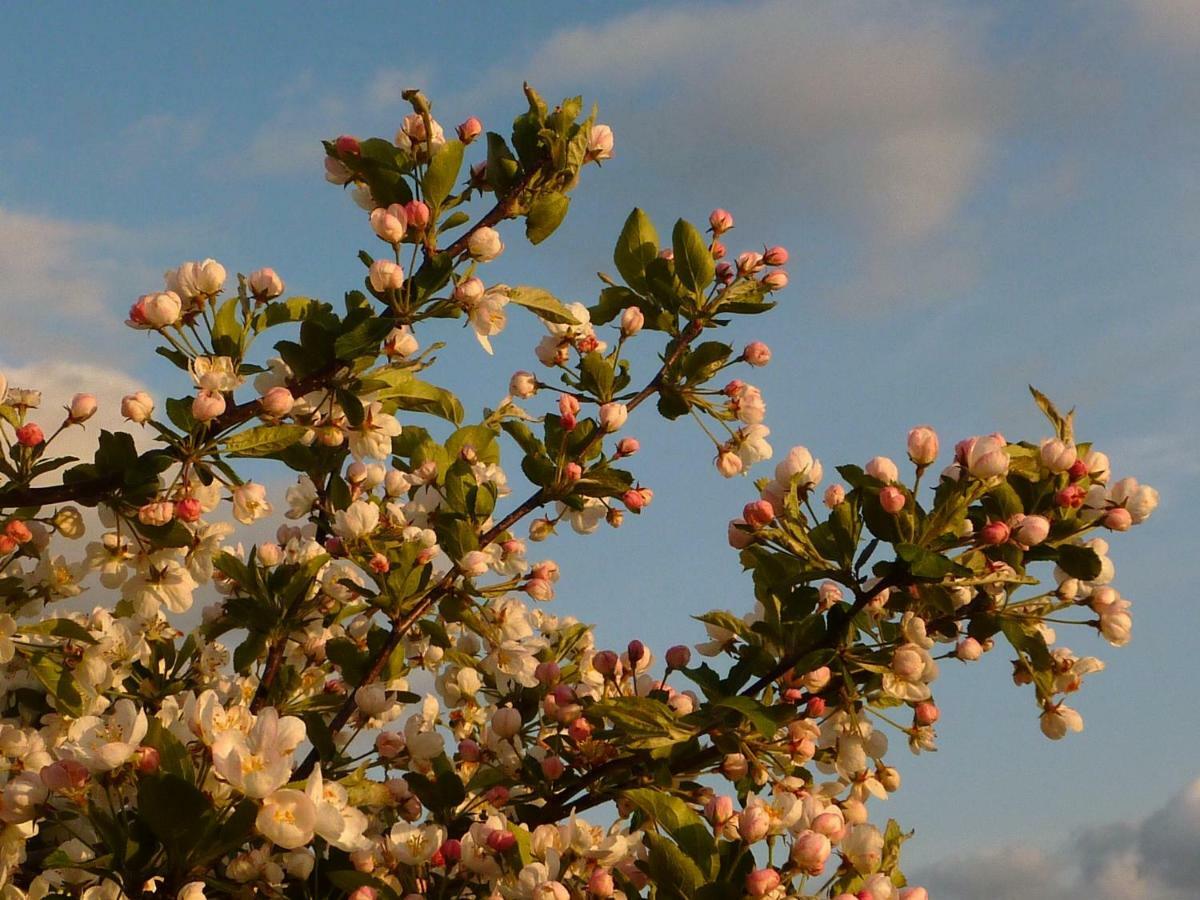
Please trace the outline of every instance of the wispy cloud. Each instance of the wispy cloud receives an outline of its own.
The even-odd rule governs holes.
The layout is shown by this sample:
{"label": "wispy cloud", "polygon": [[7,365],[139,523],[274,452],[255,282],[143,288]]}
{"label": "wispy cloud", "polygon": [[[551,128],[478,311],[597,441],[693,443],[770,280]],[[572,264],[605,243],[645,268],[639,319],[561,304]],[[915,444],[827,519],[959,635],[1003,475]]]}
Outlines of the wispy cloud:
{"label": "wispy cloud", "polygon": [[1082,896],[1098,900],[1188,900],[1195,897],[1196,885],[1200,883],[1200,779],[1196,779],[1143,820],[1100,824],[1080,831],[1059,847],[1048,849],[1019,845],[950,858],[923,870],[910,873],[911,881],[924,885],[937,900],[1068,900]]}

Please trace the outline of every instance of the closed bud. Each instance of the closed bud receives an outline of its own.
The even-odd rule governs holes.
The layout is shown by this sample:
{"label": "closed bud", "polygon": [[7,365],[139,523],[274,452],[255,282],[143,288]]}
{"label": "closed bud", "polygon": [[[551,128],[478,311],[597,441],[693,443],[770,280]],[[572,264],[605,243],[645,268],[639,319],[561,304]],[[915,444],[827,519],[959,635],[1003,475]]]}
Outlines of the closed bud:
{"label": "closed bud", "polygon": [[784,289],[789,284],[789,278],[787,273],[782,270],[776,270],[769,273],[762,278],[761,282],[766,289],[770,291],[776,291]]}
{"label": "closed bud", "polygon": [[685,668],[689,665],[691,658],[691,651],[686,645],[676,645],[671,647],[666,651],[665,658],[668,666],[674,669],[681,669]]}
{"label": "closed bud", "polygon": [[1047,538],[1050,528],[1050,521],[1041,515],[1027,515],[1021,517],[1012,530],[1012,536],[1018,543],[1027,547],[1035,546],[1041,543]]}
{"label": "closed bud", "polygon": [[181,499],[174,504],[174,516],[185,523],[193,523],[199,520],[203,512],[202,505],[198,499],[194,497],[186,497]]}
{"label": "closed bud", "polygon": [[44,443],[45,437],[43,430],[35,423],[26,423],[15,430],[15,435],[19,444],[24,447],[31,448],[37,447]]}
{"label": "closed bud", "polygon": [[248,279],[248,284],[252,294],[258,301],[265,301],[279,297],[284,292],[285,286],[283,281],[272,268],[266,267],[252,272]]}
{"label": "closed bud", "polygon": [[713,233],[718,236],[730,230],[734,227],[734,220],[732,214],[721,208],[717,208],[710,213],[709,220],[710,228]]}
{"label": "closed bud", "polygon": [[523,724],[520,712],[509,705],[496,710],[492,720],[492,732],[501,739],[510,739],[519,733]]}
{"label": "closed bud", "polygon": [[146,745],[141,745],[137,749],[134,757],[135,767],[138,772],[142,774],[151,774],[158,771],[160,767],[160,753],[156,748]]}
{"label": "closed bud", "polygon": [[137,424],[143,424],[151,418],[154,408],[153,398],[146,392],[140,391],[133,394],[127,395],[121,401],[121,413],[124,418]]}
{"label": "closed bud", "polygon": [[407,219],[408,227],[418,233],[423,233],[429,225],[431,214],[430,209],[427,204],[419,200],[411,200],[403,206]]}
{"label": "closed bud", "polygon": [[748,807],[740,814],[738,830],[740,838],[747,843],[754,843],[765,838],[771,827],[771,816],[764,807],[756,804]]}
{"label": "closed bud", "polygon": [[823,498],[823,502],[826,507],[830,509],[835,508],[845,501],[845,490],[843,486],[839,484],[833,484],[828,487],[824,493]]}
{"label": "closed bud", "polygon": [[905,494],[900,488],[890,485],[881,490],[879,497],[881,505],[885,512],[894,515],[899,513],[904,507],[907,499]]}
{"label": "closed bud", "polygon": [[339,155],[348,156],[356,156],[360,154],[360,145],[359,141],[356,137],[349,135],[340,135],[335,142],[335,150]]}
{"label": "closed bud", "polygon": [[593,161],[597,162],[613,157],[614,136],[610,126],[603,124],[597,124],[591,127],[585,158],[585,162]]}
{"label": "closed bud", "polygon": [[496,259],[504,251],[504,245],[498,232],[493,228],[485,226],[474,230],[468,239],[468,251],[471,257],[477,261],[486,262]]}
{"label": "closed bud", "polygon": [[626,423],[628,416],[628,409],[625,404],[617,402],[610,402],[601,405],[599,412],[599,420],[603,431],[611,433],[620,430]]}
{"label": "closed bud", "polygon": [[419,342],[408,326],[401,326],[392,330],[385,339],[383,352],[391,358],[404,359],[416,353],[419,349]]}
{"label": "closed bud", "polygon": [[764,527],[772,522],[775,518],[775,511],[771,503],[765,500],[758,500],[745,505],[743,512],[743,518],[746,524],[755,529]]}
{"label": "closed bud", "polygon": [[994,546],[1007,543],[1010,537],[1010,528],[1006,523],[999,521],[993,521],[986,524],[979,532],[979,539],[982,544]]}
{"label": "closed bud", "polygon": [[464,144],[469,144],[477,138],[482,133],[483,127],[481,121],[476,117],[472,116],[456,127],[456,132],[460,141]]}
{"label": "closed bud", "polygon": [[751,366],[760,367],[764,367],[770,362],[772,354],[768,345],[760,341],[753,341],[746,346],[741,357]]}
{"label": "closed bud", "polygon": [[1067,472],[1077,460],[1077,452],[1074,444],[1068,443],[1056,438],[1043,440],[1041,443],[1039,452],[1041,461],[1047,470],[1053,473]]}
{"label": "closed bud", "polygon": [[640,443],[636,438],[629,437],[620,439],[616,446],[618,457],[626,457],[634,455],[640,448]]}
{"label": "closed bud", "polygon": [[920,726],[930,726],[937,722],[940,717],[940,712],[936,704],[930,701],[920,701],[914,708],[914,722]]}
{"label": "closed bud", "polygon": [[514,847],[516,843],[516,838],[514,834],[506,830],[493,830],[488,834],[486,842],[489,848],[498,853],[502,853],[506,852]]}
{"label": "closed bud", "polygon": [[978,640],[972,637],[966,637],[958,642],[955,652],[956,657],[963,661],[976,661],[983,655],[983,647]]}
{"label": "closed bud", "polygon": [[378,259],[371,264],[368,274],[369,283],[374,291],[381,293],[391,290],[398,290],[404,285],[404,272],[401,266],[389,260]]}
{"label": "closed bud", "polygon": [[615,890],[614,878],[608,869],[597,868],[592,871],[587,884],[587,888],[589,895],[605,900],[614,896]]}
{"label": "closed bud", "polygon": [[290,389],[282,386],[277,386],[269,389],[261,398],[261,405],[263,414],[268,417],[278,419],[290,414],[295,404],[295,399]]}
{"label": "closed bud", "polygon": [[783,246],[773,246],[765,250],[763,256],[764,263],[769,266],[780,266],[786,264],[789,258],[789,253]]}
{"label": "closed bud", "polygon": [[778,871],[772,868],[763,868],[752,871],[746,878],[746,891],[751,897],[758,898],[764,897],[776,890],[781,885],[781,877]]}
{"label": "closed bud", "polygon": [[530,372],[522,370],[514,373],[510,380],[509,387],[509,391],[512,396],[523,399],[527,399],[535,394],[537,389],[537,381],[535,376]]}
{"label": "closed bud", "polygon": [[725,777],[731,781],[736,781],[746,776],[749,771],[749,764],[745,756],[740,753],[732,753],[724,755],[720,767],[720,771]]}
{"label": "closed bud", "polygon": [[865,469],[866,473],[885,484],[892,484],[899,481],[899,474],[898,467],[889,457],[877,456],[867,462]]}
{"label": "closed bud", "polygon": [[619,659],[616,653],[610,650],[606,650],[595,653],[592,659],[592,665],[596,672],[607,678],[613,676],[616,671]]}
{"label": "closed bud", "polygon": [[563,474],[564,481],[570,484],[574,483],[580,480],[583,474],[581,466],[575,462],[571,462],[564,465]]}
{"label": "closed bud", "polygon": [[541,759],[540,767],[543,774],[549,781],[555,781],[560,778],[565,772],[565,765],[560,757],[554,756],[548,756]]}
{"label": "closed bud", "polygon": [[150,526],[164,526],[173,519],[175,512],[175,504],[169,501],[155,501],[143,505],[138,511],[138,519],[142,524]]}
{"label": "closed bud", "polygon": [[1102,520],[1103,527],[1115,531],[1126,531],[1133,525],[1133,518],[1128,509],[1121,507],[1116,507],[1107,511]]}
{"label": "closed bud", "polygon": [[72,424],[81,424],[91,418],[97,410],[98,405],[96,397],[88,392],[74,395],[68,408],[68,421]]}
{"label": "closed bud", "polygon": [[637,335],[644,328],[645,317],[642,311],[636,307],[629,307],[624,310],[621,316],[620,327],[622,335],[626,337],[631,337]]}
{"label": "closed bud", "polygon": [[219,391],[201,390],[193,400],[192,409],[192,415],[198,422],[207,423],[221,415],[226,411],[226,401],[224,397]]}
{"label": "closed bud", "polygon": [[636,667],[640,661],[644,658],[646,651],[645,645],[639,640],[632,640],[627,647],[627,656],[629,661],[632,666]]}
{"label": "closed bud", "polygon": [[909,430],[907,441],[907,450],[909,458],[915,465],[922,467],[930,466],[936,459],[939,449],[939,440],[937,434],[930,426],[922,425]]}
{"label": "closed bud", "polygon": [[386,207],[379,207],[371,211],[369,218],[372,229],[380,239],[392,244],[396,244],[403,240],[407,232],[408,226],[408,220],[405,208],[400,204],[394,203]]}

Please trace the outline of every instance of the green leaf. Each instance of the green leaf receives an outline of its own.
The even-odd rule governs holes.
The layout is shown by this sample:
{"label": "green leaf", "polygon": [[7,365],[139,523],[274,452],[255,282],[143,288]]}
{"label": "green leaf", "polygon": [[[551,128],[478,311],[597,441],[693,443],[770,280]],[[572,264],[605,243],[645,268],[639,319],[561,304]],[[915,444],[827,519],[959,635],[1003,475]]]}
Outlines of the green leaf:
{"label": "green leaf", "polygon": [[675,225],[672,237],[676,275],[685,286],[695,291],[702,291],[710,285],[715,273],[715,264],[710,250],[701,233],[692,225],[681,218]]}
{"label": "green leaf", "polygon": [[510,301],[533,311],[545,321],[556,324],[575,325],[580,324],[568,308],[560,301],[548,292],[539,288],[528,286],[517,286],[509,289],[508,295]]}
{"label": "green leaf", "polygon": [[631,473],[623,470],[611,468],[600,468],[588,472],[575,484],[573,489],[575,493],[585,496],[598,497],[619,497],[631,488],[633,484],[633,477]]}
{"label": "green leaf", "polygon": [[908,543],[900,543],[895,546],[897,556],[907,564],[911,574],[917,577],[939,580],[949,574],[966,576],[972,574],[969,570],[944,556]]}
{"label": "green leaf", "polygon": [[614,381],[614,372],[612,363],[602,354],[596,351],[592,351],[584,356],[580,362],[580,387],[597,398],[600,402],[608,402],[612,397]]}
{"label": "green leaf", "polygon": [[614,262],[619,272],[629,286],[640,293],[644,293],[647,288],[645,274],[646,266],[657,257],[659,250],[659,238],[653,224],[647,215],[639,208],[635,208],[630,214],[623,227],[614,250]]}
{"label": "green leaf", "polygon": [[[771,709],[753,698],[734,695],[713,702],[712,706],[735,710],[748,720],[760,734],[768,740],[772,740],[780,727],[781,721],[780,711]],[[782,713],[789,718],[794,717],[794,713],[783,709]]]}
{"label": "green leaf", "polygon": [[80,624],[68,619],[55,618],[24,626],[19,629],[20,634],[32,634],[61,637],[65,639],[87,644],[94,644],[98,641]]}
{"label": "green leaf", "polygon": [[389,386],[373,395],[374,399],[392,401],[401,409],[431,414],[456,424],[461,423],[464,415],[462,404],[452,392],[420,380],[404,370],[388,370],[371,374],[367,379],[378,379],[387,382]]}
{"label": "green leaf", "polygon": [[457,140],[449,140],[433,155],[422,181],[425,200],[433,206],[440,206],[452,191],[462,165],[464,150],[463,144]]}
{"label": "green leaf", "polygon": [[569,197],[562,193],[554,192],[539,196],[530,206],[526,219],[526,237],[534,245],[541,243],[557,229],[567,214],[570,202]]}
{"label": "green leaf", "polygon": [[56,708],[73,716],[82,715],[83,699],[73,677],[61,660],[47,653],[35,652],[30,657],[30,668],[34,675],[56,701]]}
{"label": "green leaf", "polygon": [[711,877],[714,869],[716,845],[708,827],[702,818],[681,799],[653,788],[635,788],[625,792],[624,797],[667,832],[707,876]]}
{"label": "green leaf", "polygon": [[220,356],[239,357],[244,329],[237,321],[236,315],[239,299],[236,295],[227,299],[217,310],[212,329],[212,345],[214,353]]}
{"label": "green leaf", "polygon": [[331,308],[326,304],[312,298],[301,296],[295,296],[282,300],[271,301],[252,317],[251,324],[255,332],[260,332],[267,328],[282,324],[303,321],[315,313],[323,311],[328,312]]}
{"label": "green leaf", "polygon": [[607,718],[614,723],[618,731],[623,733],[622,739],[626,746],[636,749],[651,749],[670,746],[691,739],[694,735],[692,730],[680,723],[667,705],[658,700],[646,697],[624,697],[592,704],[586,711],[587,718],[597,721]]}
{"label": "green leaf", "polygon": [[291,446],[300,440],[308,430],[305,426],[293,424],[258,426],[233,434],[223,442],[224,451],[233,455],[245,457],[256,457],[267,456],[281,451]]}
{"label": "green leaf", "polygon": [[489,186],[499,195],[504,195],[517,180],[520,167],[517,161],[508,147],[502,136],[493,132],[487,132],[487,144],[488,148],[486,170],[486,176]]}
{"label": "green leaf", "polygon": [[675,844],[659,835],[647,834],[644,839],[650,849],[647,861],[647,867],[657,889],[657,897],[691,898],[708,880],[695,861],[691,859]]}
{"label": "green leaf", "polygon": [[183,859],[204,833],[211,822],[212,806],[207,797],[198,789],[180,776],[168,773],[160,773],[141,778],[138,788],[138,813],[164,846],[173,862]]}
{"label": "green leaf", "polygon": [[1094,550],[1088,547],[1071,544],[1063,544],[1058,547],[1058,563],[1061,569],[1072,577],[1085,581],[1091,581],[1100,574],[1102,567],[1101,560]]}
{"label": "green leaf", "polygon": [[1061,414],[1047,396],[1029,384],[1029,389],[1039,407],[1048,420],[1054,425],[1057,436],[1064,441],[1073,441],[1073,419],[1074,409],[1065,415]]}
{"label": "green leaf", "polygon": [[149,716],[148,721],[148,730],[143,742],[159,751],[161,771],[185,779],[189,784],[194,783],[195,777],[194,769],[190,755],[185,745],[154,716]]}

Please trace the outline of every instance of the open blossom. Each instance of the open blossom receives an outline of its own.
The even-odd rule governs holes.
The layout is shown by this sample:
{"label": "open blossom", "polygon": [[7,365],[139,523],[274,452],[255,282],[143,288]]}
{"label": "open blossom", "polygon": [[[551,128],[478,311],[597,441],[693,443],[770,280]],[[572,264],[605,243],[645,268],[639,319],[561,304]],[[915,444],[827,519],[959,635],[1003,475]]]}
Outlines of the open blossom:
{"label": "open blossom", "polygon": [[1056,705],[1047,705],[1040,718],[1040,726],[1044,735],[1052,740],[1060,740],[1069,733],[1082,731],[1084,726],[1082,716],[1075,710],[1062,704]]}
{"label": "open blossom", "polygon": [[412,153],[417,159],[428,159],[430,149],[435,154],[446,144],[443,126],[434,119],[430,119],[430,127],[427,131],[424,117],[417,112],[404,117],[402,124],[395,136],[395,146]]}
{"label": "open blossom", "polygon": [[132,758],[147,731],[148,725],[145,711],[140,709],[128,698],[120,698],[113,706],[111,712],[103,716],[84,716],[72,722],[68,730],[68,748],[73,757],[93,772],[107,772],[119,767]]}
{"label": "open blossom", "polygon": [[392,452],[392,439],[401,433],[401,425],[394,415],[384,413],[380,401],[373,401],[365,406],[361,424],[349,432],[349,442],[351,453],[358,459],[386,459]]}
{"label": "open blossom", "polygon": [[468,321],[483,349],[492,355],[493,351],[489,338],[503,331],[507,322],[505,307],[509,301],[506,286],[498,285],[484,293],[469,309]]}
{"label": "open blossom", "polygon": [[247,732],[237,729],[222,731],[214,740],[212,750],[214,771],[237,790],[249,797],[262,798],[285,785],[291,776],[294,750],[305,737],[305,725],[300,719],[290,716],[280,718],[274,707],[267,707],[257,717]]}
{"label": "open blossom", "polygon": [[233,514],[235,519],[243,524],[249,524],[268,515],[271,511],[272,507],[266,498],[266,487],[251,481],[237,487],[233,493]]}
{"label": "open blossom", "polygon": [[374,531],[378,526],[380,515],[380,510],[377,504],[364,499],[354,500],[347,509],[337,511],[333,528],[334,533],[348,541],[363,537]]}
{"label": "open blossom", "polygon": [[292,849],[306,845],[312,841],[317,826],[317,809],[310,797],[303,792],[292,789],[279,789],[265,797],[255,821],[256,830],[275,844],[286,849]]}

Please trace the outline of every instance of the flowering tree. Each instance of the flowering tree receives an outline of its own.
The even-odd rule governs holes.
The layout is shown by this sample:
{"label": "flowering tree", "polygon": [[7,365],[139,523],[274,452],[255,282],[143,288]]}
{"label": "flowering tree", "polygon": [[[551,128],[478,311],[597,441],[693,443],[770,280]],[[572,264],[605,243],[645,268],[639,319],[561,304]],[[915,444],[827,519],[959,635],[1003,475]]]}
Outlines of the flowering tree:
{"label": "flowering tree", "polygon": [[[902,828],[868,824],[868,802],[900,787],[888,754],[890,731],[917,754],[935,747],[933,686],[943,660],[975,661],[1001,643],[1013,654],[1013,681],[1029,687],[1049,739],[1083,728],[1065,700],[1101,662],[1058,646],[1050,620],[1095,628],[1116,647],[1130,639],[1129,604],[1114,588],[1104,531],[1124,531],[1152,514],[1158,495],[1133,479],[1111,480],[1107,456],[1076,438],[1072,420],[1035,391],[1052,433],[1038,444],[988,435],[960,440],[941,475],[922,480],[939,458],[939,437],[927,426],[908,433],[906,472],[885,456],[837,469],[840,480],[821,491],[824,467],[802,446],[788,451],[727,532],[753,582],[754,611],[704,613],[708,642],[655,654],[636,639],[622,651],[597,648],[588,625],[540,606],[554,597],[559,566],[527,554],[564,524],[587,535],[646,509],[654,494],[636,480],[632,414],[697,419],[713,442],[717,472],[731,478],[772,456],[761,393],[725,370],[768,363],[771,351],[757,340],[741,350],[705,334],[770,309],[787,280],[783,247],[725,257],[733,216],[714,210],[708,234],[680,219],[666,246],[644,212],[629,215],[595,305],[565,304],[538,287],[486,283],[483,266],[505,250],[498,226],[517,219],[534,245],[560,225],[582,171],[612,155],[613,134],[570,99],[551,111],[531,88],[508,140],[468,118],[448,140],[419,92],[394,141],[342,137],[326,144],[325,175],[368,212],[377,255],[361,252],[366,282],[340,306],[285,293],[282,279],[267,267],[232,281],[217,261],[185,262],[132,306],[128,322],[194,382],[190,394],[161,401],[139,391],[121,403],[137,434],[101,432],[90,463],[52,455],[56,437],[93,416],[96,399],[80,393],[50,435],[38,391],[0,382],[0,587],[2,896],[391,898],[823,897],[921,900],[898,867]],[[541,319],[548,331],[534,351],[543,373],[516,372],[498,405],[472,420],[456,397],[426,378],[440,344],[423,348],[418,334],[429,319],[464,318],[485,351],[517,305]],[[264,486],[237,469],[243,459],[271,460],[294,473],[276,540],[243,548],[227,515],[247,527],[274,511]],[[96,580],[113,598],[83,615],[53,608]],[[190,632],[179,630],[198,588],[211,582],[221,594]],[[635,341],[661,347],[654,371],[637,372],[626,352]],[[72,554],[86,527],[82,507],[96,510],[95,540]],[[467,147],[482,137],[487,157],[462,173]],[[259,349],[270,331],[276,356]]]}

